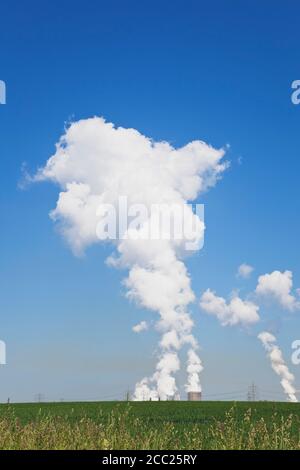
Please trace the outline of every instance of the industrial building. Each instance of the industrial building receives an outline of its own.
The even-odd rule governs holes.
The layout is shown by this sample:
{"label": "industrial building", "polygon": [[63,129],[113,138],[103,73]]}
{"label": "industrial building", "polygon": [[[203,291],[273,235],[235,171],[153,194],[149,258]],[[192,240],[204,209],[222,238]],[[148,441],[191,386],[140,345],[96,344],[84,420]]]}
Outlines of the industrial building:
{"label": "industrial building", "polygon": [[188,392],[188,401],[201,401],[202,397],[202,396],[201,392],[196,392],[190,391],[192,392]]}

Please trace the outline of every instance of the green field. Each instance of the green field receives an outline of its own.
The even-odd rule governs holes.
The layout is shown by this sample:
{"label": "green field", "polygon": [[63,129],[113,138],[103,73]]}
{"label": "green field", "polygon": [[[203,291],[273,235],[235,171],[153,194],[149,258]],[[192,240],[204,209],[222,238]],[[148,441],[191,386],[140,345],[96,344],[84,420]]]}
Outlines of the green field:
{"label": "green field", "polygon": [[268,402],[181,402],[94,402],[22,404],[0,405],[0,449],[15,448],[66,449],[70,448],[105,449],[252,449],[258,448],[287,449],[300,448],[299,430],[300,426],[300,404]]}

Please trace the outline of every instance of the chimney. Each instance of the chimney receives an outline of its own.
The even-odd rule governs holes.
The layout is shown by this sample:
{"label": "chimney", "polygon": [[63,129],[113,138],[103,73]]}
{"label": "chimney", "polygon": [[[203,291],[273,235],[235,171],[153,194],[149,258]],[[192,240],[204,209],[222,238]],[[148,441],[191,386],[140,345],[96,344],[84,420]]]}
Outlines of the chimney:
{"label": "chimney", "polygon": [[202,396],[201,392],[196,392],[190,391],[192,392],[188,392],[188,401],[201,401],[202,397]]}

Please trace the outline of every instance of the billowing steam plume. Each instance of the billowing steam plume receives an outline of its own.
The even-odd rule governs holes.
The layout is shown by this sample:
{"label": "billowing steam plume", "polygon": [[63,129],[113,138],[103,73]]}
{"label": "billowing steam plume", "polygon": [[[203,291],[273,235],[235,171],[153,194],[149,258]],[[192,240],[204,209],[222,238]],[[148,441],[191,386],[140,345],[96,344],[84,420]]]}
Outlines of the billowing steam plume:
{"label": "billowing steam plume", "polygon": [[193,349],[189,349],[188,354],[187,368],[188,376],[188,380],[186,385],[185,388],[187,392],[191,392],[196,391],[200,392],[201,390],[200,379],[199,377],[200,373],[203,369],[203,367],[200,359]]}
{"label": "billowing steam plume", "polygon": [[262,343],[266,351],[271,362],[271,366],[276,373],[281,379],[281,384],[285,392],[288,396],[289,401],[294,402],[298,401],[295,395],[296,391],[293,385],[294,380],[294,376],[289,370],[283,359],[282,353],[276,343],[276,337],[268,332],[264,331],[259,334],[258,337]]}
{"label": "billowing steam plume", "polygon": [[[174,375],[180,368],[178,352],[183,345],[189,344],[187,373],[188,379],[187,389],[200,389],[199,373],[203,367],[196,353],[197,343],[192,334],[193,322],[188,311],[189,304],[194,301],[194,294],[191,288],[189,275],[182,260],[186,252],[186,243],[191,241],[200,248],[204,233],[204,224],[187,203],[214,185],[227,166],[222,160],[225,151],[215,149],[200,141],[194,141],[177,150],[166,142],[155,142],[133,129],[118,128],[101,118],[97,117],[72,123],[56,146],[56,152],[38,172],[33,179],[37,181],[51,180],[61,188],[56,207],[51,213],[51,218],[56,222],[75,254],[81,254],[88,245],[103,241],[102,211],[98,208],[107,205],[115,206],[117,218],[120,214],[119,200],[121,196],[127,198],[128,207],[136,203],[150,209],[153,204],[176,205],[184,209],[184,213],[190,223],[180,239],[166,237],[155,240],[145,240],[140,237],[149,227],[156,228],[157,220],[154,213],[141,215],[138,226],[123,229],[121,222],[116,223],[122,237],[114,241],[116,252],[108,260],[111,265],[128,269],[128,276],[124,283],[127,289],[127,296],[142,306],[160,313],[156,326],[161,333],[160,353],[155,373],[149,378],[145,378],[136,386],[135,399],[165,399],[176,396],[177,390]],[[192,226],[197,226],[196,236]]]}

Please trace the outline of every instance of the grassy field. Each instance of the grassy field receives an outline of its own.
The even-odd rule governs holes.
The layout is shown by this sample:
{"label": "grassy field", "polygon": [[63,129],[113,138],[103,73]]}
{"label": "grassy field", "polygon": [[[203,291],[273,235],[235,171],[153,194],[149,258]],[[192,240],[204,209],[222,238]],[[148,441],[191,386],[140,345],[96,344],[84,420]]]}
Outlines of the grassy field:
{"label": "grassy field", "polygon": [[0,449],[121,449],[300,449],[300,404],[267,402],[142,402],[110,402],[82,403],[69,403],[20,404],[0,405]]}

